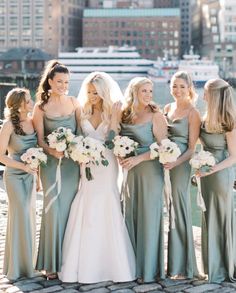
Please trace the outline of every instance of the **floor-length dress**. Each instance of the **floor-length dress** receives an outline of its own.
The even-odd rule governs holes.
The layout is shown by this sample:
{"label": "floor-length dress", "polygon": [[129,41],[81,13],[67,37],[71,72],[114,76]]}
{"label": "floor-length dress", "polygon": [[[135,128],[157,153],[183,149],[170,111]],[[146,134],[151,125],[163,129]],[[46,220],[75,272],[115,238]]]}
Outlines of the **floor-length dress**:
{"label": "floor-length dress", "polygon": [[[84,167],[81,167],[81,186],[72,204],[63,245],[63,260],[61,273],[59,273],[59,277],[62,281],[68,282],[92,283],[110,280],[117,282],[123,282],[135,279],[135,260],[133,250],[121,211],[120,197],[117,184],[118,168],[116,159],[111,150],[106,150],[105,156],[110,164],[106,167],[102,165],[97,166],[91,165],[91,172],[94,179],[89,182],[86,177]],[[107,128],[103,122],[95,130],[89,120],[84,120],[81,124],[84,135],[89,136],[103,142],[107,135]]]}
{"label": "floor-length dress", "polygon": [[[126,210],[125,217],[127,226],[136,256],[136,277],[141,278],[146,282],[150,282],[155,281],[156,278],[165,278],[164,261],[164,241],[163,218],[163,188],[164,184],[163,179],[163,170],[158,160],[149,160],[141,163],[136,166],[129,171],[127,180],[130,196],[131,197],[126,196]],[[155,141],[152,130],[152,121],[146,123],[134,125],[128,124],[121,124],[121,135],[130,137],[130,138],[139,143],[138,153],[143,153],[149,151],[149,146]]]}
{"label": "floor-length dress", "polygon": [[[33,223],[31,216],[32,204],[33,175],[27,173],[22,170],[10,167],[6,167],[4,173],[4,182],[8,198],[8,217],[6,239],[5,245],[4,264],[3,273],[6,274],[9,279],[14,280],[20,277],[33,277],[34,273],[33,262],[34,253],[33,248],[34,238],[33,232],[35,223]],[[21,161],[20,157],[28,149],[32,147],[36,147],[37,142],[36,133],[25,135],[18,135],[13,132],[10,138],[8,148],[8,152],[11,158],[18,161]]]}
{"label": "floor-length dress", "polygon": [[[170,170],[170,177],[172,188],[173,203],[175,214],[175,229],[170,228],[168,235],[168,253],[167,272],[169,276],[180,275],[190,278],[198,275],[193,238],[192,223],[191,206],[190,189],[191,167],[188,160]],[[189,128],[188,116],[181,119],[172,120],[167,116],[169,127],[168,126],[169,135],[169,139],[176,143],[183,154],[188,148]]]}
{"label": "floor-length dress", "polygon": [[[202,259],[205,273],[208,274],[208,278],[209,282],[214,282],[219,283],[227,279],[232,281],[236,281],[235,277],[236,267],[236,244],[235,231],[236,227],[235,223],[234,206],[233,184],[234,182],[234,172],[233,167],[230,167],[201,178],[201,188],[206,207],[206,211],[203,213],[202,224]],[[202,125],[200,137],[204,150],[211,152],[218,163],[228,157],[227,145],[225,133],[216,134],[208,133]]]}
{"label": "floor-length dress", "polygon": [[[39,250],[36,268],[39,270],[46,270],[50,272],[58,272],[61,268],[62,246],[66,225],[68,218],[71,204],[77,192],[79,180],[79,165],[71,159],[65,158],[62,159],[61,168],[61,191],[58,197],[51,206],[47,213],[45,212],[45,208],[48,207],[49,202],[57,195],[57,186],[54,187],[46,198],[45,195],[47,191],[56,181],[56,170],[59,160],[49,154],[46,166],[41,168],[40,172],[44,196],[44,204],[42,216],[42,221],[40,235]],[[74,134],[76,131],[76,122],[74,111],[71,115],[56,117],[50,117],[44,114],[44,132],[46,136],[59,127],[63,127],[70,128]]]}

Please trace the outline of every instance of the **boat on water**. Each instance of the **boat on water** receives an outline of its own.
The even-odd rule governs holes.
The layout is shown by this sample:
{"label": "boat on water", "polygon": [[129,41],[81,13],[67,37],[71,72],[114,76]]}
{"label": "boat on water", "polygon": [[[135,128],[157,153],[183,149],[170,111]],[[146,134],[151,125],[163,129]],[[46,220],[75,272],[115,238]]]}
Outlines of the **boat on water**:
{"label": "boat on water", "polygon": [[217,78],[219,77],[219,66],[212,61],[207,59],[200,59],[200,55],[193,54],[193,50],[191,49],[189,54],[184,55],[182,60],[158,60],[154,63],[153,68],[149,70],[148,74],[150,79],[158,82],[159,81],[166,83],[169,82],[172,76],[175,72],[179,70],[186,71],[190,74],[196,86],[201,87],[204,85],[207,80]]}
{"label": "boat on water", "polygon": [[94,71],[103,71],[111,75],[115,79],[130,79],[137,76],[147,76],[148,71],[153,65],[154,61],[145,59],[142,59],[139,53],[135,47],[126,46],[120,47],[111,46],[107,47],[81,47],[76,49],[76,52],[60,52],[58,60],[67,66],[71,73],[71,80],[81,80],[91,72]]}

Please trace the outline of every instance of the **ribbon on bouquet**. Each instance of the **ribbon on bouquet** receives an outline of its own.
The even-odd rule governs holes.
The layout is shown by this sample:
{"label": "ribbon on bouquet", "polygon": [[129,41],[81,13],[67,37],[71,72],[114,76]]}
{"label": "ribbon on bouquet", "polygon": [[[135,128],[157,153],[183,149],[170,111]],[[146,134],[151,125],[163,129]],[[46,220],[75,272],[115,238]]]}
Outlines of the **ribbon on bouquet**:
{"label": "ribbon on bouquet", "polygon": [[56,169],[56,180],[49,188],[46,192],[45,197],[45,199],[56,186],[57,186],[57,194],[53,197],[51,199],[47,205],[45,209],[45,213],[48,213],[52,205],[57,199],[61,191],[61,166],[62,158],[60,158]]}
{"label": "ribbon on bouquet", "polygon": [[31,224],[32,242],[32,255],[33,263],[36,264],[36,256],[37,258],[36,249],[36,192],[37,178],[37,174],[33,175],[33,185],[31,195],[31,199],[30,208],[31,206],[30,212]]}
{"label": "ribbon on bouquet", "polygon": [[164,188],[165,200],[166,206],[170,219],[170,225],[172,229],[175,229],[175,212],[173,202],[172,191],[170,178],[170,174],[169,170],[164,170],[164,180],[165,184]]}
{"label": "ribbon on bouquet", "polygon": [[205,202],[204,201],[201,190],[201,186],[200,177],[198,176],[196,176],[196,181],[198,190],[197,197],[197,204],[200,209],[201,207],[201,209],[204,213],[206,210]]}
{"label": "ribbon on bouquet", "polygon": [[123,169],[123,178],[121,190],[121,201],[123,204],[123,213],[124,219],[125,221],[126,209],[126,194],[128,198],[130,198],[130,194],[129,189],[127,182],[128,174],[128,170],[124,168]]}

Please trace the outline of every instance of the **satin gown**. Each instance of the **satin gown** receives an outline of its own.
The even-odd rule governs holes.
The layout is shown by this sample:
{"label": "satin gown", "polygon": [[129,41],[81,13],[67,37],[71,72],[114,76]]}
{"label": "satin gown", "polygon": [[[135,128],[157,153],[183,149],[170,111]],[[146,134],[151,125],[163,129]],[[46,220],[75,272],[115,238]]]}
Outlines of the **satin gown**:
{"label": "satin gown", "polygon": [[[162,167],[158,160],[148,160],[137,165],[128,172],[128,179],[127,179],[130,197],[126,196],[126,211],[125,215],[126,223],[132,243],[136,256],[136,278],[142,278],[146,282],[152,282],[156,280],[156,278],[165,278],[164,259],[164,245],[163,210],[163,188],[164,186],[163,171]],[[138,153],[140,154],[149,151],[149,147],[155,140],[152,130],[152,122],[147,122],[147,123],[135,125],[127,124],[121,124],[121,135],[128,137],[139,143]]]}
{"label": "satin gown", "polygon": [[[235,177],[233,167],[229,167],[205,177],[201,177],[201,188],[206,207],[206,211],[203,213],[202,224],[202,258],[204,271],[208,276],[209,282],[214,282],[219,283],[225,280],[230,280],[235,282],[236,262],[236,247],[235,228],[234,201],[233,186]],[[218,163],[228,157],[227,143],[226,140],[225,133],[208,133],[202,125],[200,137],[204,150],[211,152]]]}
{"label": "satin gown", "polygon": [[[33,175],[27,173],[22,170],[10,167],[6,167],[4,173],[4,182],[8,198],[8,216],[6,237],[4,259],[4,265],[3,272],[10,280],[14,280],[20,277],[33,277],[34,275],[33,259],[35,251],[34,250],[33,244],[35,240],[33,232],[35,223],[31,217],[32,207],[32,203]],[[32,147],[36,147],[37,142],[36,133],[28,135],[18,135],[13,132],[10,138],[8,148],[8,152],[11,158],[18,161],[21,161],[20,157],[28,149]]]}
{"label": "satin gown", "polygon": [[[63,244],[63,255],[62,268],[59,277],[63,282],[93,283],[111,280],[115,282],[124,282],[133,280],[135,277],[135,259],[133,250],[121,211],[120,196],[117,183],[118,175],[118,167],[116,158],[110,150],[106,149],[105,156],[109,162],[109,166],[98,165],[91,165],[91,172],[94,180],[88,181],[85,175],[85,168],[81,166],[81,186],[72,204]],[[107,136],[107,127],[102,122],[95,130],[89,120],[85,120],[81,122],[82,130],[85,136],[89,136],[98,140],[104,142]]]}
{"label": "satin gown", "polygon": [[[40,172],[44,196],[44,205],[42,215],[42,219],[40,235],[39,249],[36,269],[41,270],[46,270],[50,272],[57,272],[61,270],[62,252],[62,245],[66,226],[72,201],[73,201],[77,191],[79,182],[79,165],[71,159],[65,158],[62,159],[61,170],[61,191],[58,197],[51,206],[46,214],[45,210],[51,199],[55,197],[57,193],[57,186],[53,188],[47,197],[45,197],[47,190],[56,182],[56,170],[59,160],[52,156],[48,155],[47,165],[41,168]],[[44,132],[46,136],[59,127],[63,127],[70,128],[74,134],[76,131],[76,125],[75,112],[70,115],[59,117],[54,117],[52,118],[44,115]]]}
{"label": "satin gown", "polygon": [[[188,160],[181,164],[170,170],[170,177],[172,188],[173,205],[175,212],[175,230],[170,227],[168,235],[168,251],[167,274],[171,276],[177,275],[181,275],[191,279],[195,276],[198,276],[198,272],[194,247],[192,226],[191,203],[190,189],[191,167]],[[177,144],[181,151],[181,154],[185,152],[188,148],[189,128],[188,116],[181,119],[178,119],[173,121],[167,117],[169,128],[168,126],[169,139]]]}

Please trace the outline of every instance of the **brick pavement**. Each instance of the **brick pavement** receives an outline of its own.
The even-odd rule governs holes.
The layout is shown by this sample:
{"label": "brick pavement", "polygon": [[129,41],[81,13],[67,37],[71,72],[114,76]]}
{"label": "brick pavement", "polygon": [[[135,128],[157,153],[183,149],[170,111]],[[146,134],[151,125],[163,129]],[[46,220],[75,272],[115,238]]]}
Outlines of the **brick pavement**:
{"label": "brick pavement", "polygon": [[[40,293],[62,292],[65,293],[91,292],[96,293],[106,293],[110,292],[115,293],[133,293],[150,292],[154,293],[165,292],[178,292],[193,293],[212,292],[221,293],[236,292],[236,284],[225,282],[221,284],[208,284],[207,281],[196,280],[174,280],[168,279],[155,283],[139,285],[135,282],[122,283],[104,282],[96,284],[84,285],[76,283],[63,283],[58,279],[49,281],[40,273],[36,273],[35,277],[30,279],[22,278],[11,284],[0,272],[0,289],[0,293],[4,292],[11,293],[29,292]],[[6,226],[7,218],[7,199],[2,182],[0,179],[0,271],[2,272]],[[197,259],[200,268],[200,228],[193,226]],[[40,218],[42,207],[42,194],[37,194],[37,241],[39,237]],[[165,253],[166,251],[166,247],[167,231],[165,231]],[[165,229],[167,226],[165,220]]]}

